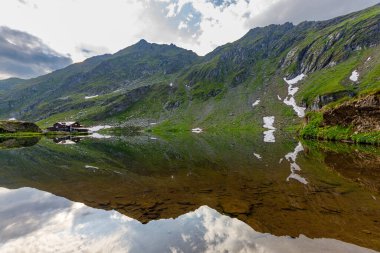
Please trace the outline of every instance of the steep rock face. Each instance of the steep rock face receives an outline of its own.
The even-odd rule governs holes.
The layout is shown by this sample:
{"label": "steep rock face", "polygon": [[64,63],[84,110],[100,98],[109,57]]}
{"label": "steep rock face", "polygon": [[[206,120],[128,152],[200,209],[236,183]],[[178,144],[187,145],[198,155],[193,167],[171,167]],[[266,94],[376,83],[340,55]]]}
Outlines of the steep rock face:
{"label": "steep rock face", "polygon": [[8,133],[27,132],[41,132],[41,129],[35,124],[30,122],[14,121],[0,121],[0,133]]}
{"label": "steep rock face", "polygon": [[[191,86],[197,83],[206,81],[211,82],[230,82],[232,86],[236,86],[242,83],[250,77],[256,75],[252,68],[262,60],[274,59],[280,55],[285,50],[296,42],[304,38],[305,31],[301,32],[301,28],[290,23],[286,23],[282,25],[272,25],[265,27],[256,28],[249,31],[246,35],[236,42],[219,47],[204,57],[201,62],[190,69],[184,78],[186,83]],[[296,30],[299,32],[294,32]]]}
{"label": "steep rock face", "polygon": [[283,61],[282,67],[285,68],[293,66],[296,70],[294,75],[302,73],[311,73],[322,69],[326,67],[333,66],[345,60],[355,51],[361,50],[364,48],[373,47],[379,44],[380,40],[380,29],[379,14],[369,18],[361,17],[361,11],[328,21],[316,22],[311,26],[315,33],[310,36],[302,43],[291,49]]}
{"label": "steep rock face", "polygon": [[380,131],[380,92],[375,93],[377,94],[370,95],[358,100],[351,102],[346,102],[339,106],[335,108],[326,111],[323,115],[325,125],[332,126],[339,125],[347,127],[353,126],[356,132],[363,132]]}

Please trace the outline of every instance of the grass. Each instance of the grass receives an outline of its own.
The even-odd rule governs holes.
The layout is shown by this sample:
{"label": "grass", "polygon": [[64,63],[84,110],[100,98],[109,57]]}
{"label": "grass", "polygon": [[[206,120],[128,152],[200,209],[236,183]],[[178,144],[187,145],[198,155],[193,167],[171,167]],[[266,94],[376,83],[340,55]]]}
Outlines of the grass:
{"label": "grass", "polygon": [[17,132],[15,133],[0,133],[0,138],[13,137],[30,137],[41,136],[45,134],[38,132]]}
{"label": "grass", "polygon": [[333,126],[323,126],[323,116],[322,112],[314,112],[308,114],[307,117],[309,121],[304,127],[300,129],[300,136],[305,139],[315,139],[333,141],[340,141],[357,143],[364,144],[380,145],[380,131],[364,133],[356,133],[351,127]]}

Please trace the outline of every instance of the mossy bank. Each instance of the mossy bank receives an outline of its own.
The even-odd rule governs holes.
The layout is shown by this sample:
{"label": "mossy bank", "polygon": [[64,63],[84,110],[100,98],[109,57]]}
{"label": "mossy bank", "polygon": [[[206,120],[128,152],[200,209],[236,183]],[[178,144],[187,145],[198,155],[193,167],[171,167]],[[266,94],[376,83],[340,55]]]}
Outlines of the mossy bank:
{"label": "mossy bank", "polygon": [[326,140],[351,142],[358,143],[380,145],[380,91],[373,94],[360,97],[341,103],[338,105],[328,107],[318,111],[307,114],[304,127],[300,130],[300,135],[304,138],[322,139]]}

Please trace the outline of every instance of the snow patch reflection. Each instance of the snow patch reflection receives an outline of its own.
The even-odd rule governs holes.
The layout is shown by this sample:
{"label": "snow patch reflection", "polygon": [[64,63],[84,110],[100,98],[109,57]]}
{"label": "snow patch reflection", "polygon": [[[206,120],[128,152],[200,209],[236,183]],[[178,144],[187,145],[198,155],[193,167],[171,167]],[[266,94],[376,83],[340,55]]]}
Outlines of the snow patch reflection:
{"label": "snow patch reflection", "polygon": [[263,127],[269,130],[265,131],[264,132],[264,142],[273,143],[275,142],[275,138],[274,133],[276,129],[273,125],[274,125],[275,119],[275,117],[274,116],[271,116],[267,117],[263,117],[263,121],[264,123]]}
{"label": "snow patch reflection", "polygon": [[299,165],[296,162],[297,157],[300,152],[304,151],[304,149],[300,141],[294,150],[295,151],[288,153],[289,154],[285,155],[285,159],[290,162],[290,168],[291,174],[288,176],[287,181],[288,181],[291,179],[297,180],[299,182],[303,184],[308,184],[307,180],[298,174],[296,173],[302,170],[301,169]]}

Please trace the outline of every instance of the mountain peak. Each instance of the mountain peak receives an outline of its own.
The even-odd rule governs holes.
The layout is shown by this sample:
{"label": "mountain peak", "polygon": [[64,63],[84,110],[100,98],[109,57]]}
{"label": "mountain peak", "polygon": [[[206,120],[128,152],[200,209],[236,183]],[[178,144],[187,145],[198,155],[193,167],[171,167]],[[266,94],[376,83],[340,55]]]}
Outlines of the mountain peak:
{"label": "mountain peak", "polygon": [[145,39],[141,39],[137,44],[149,44]]}

